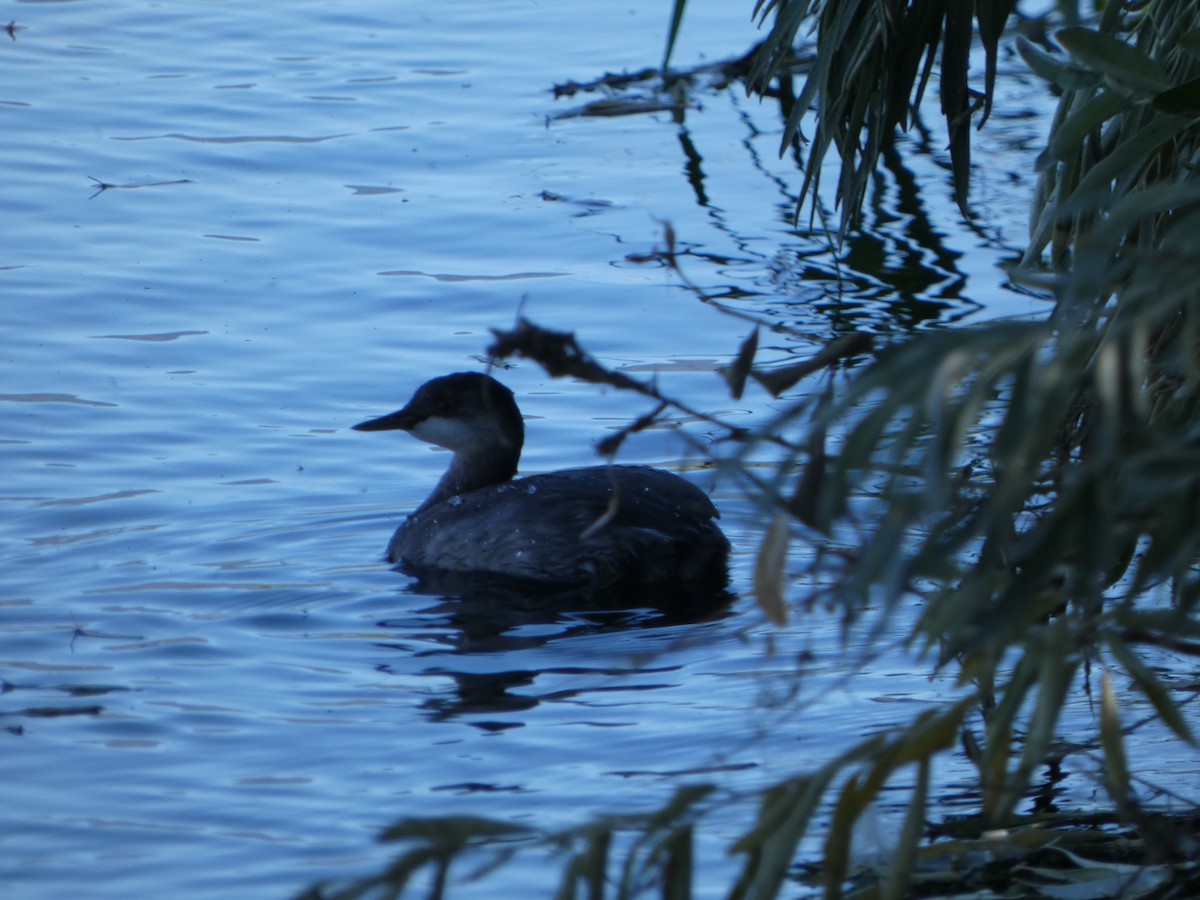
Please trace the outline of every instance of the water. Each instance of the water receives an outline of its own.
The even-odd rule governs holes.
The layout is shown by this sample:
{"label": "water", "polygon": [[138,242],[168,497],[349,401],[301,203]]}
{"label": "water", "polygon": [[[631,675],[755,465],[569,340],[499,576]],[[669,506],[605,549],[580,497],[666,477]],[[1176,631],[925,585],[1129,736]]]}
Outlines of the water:
{"label": "water", "polygon": [[[576,826],[593,813],[648,809],[688,780],[718,776],[730,790],[750,790],[824,759],[947,694],[898,650],[853,677],[837,620],[815,611],[781,631],[764,626],[750,599],[696,623],[633,612],[566,611],[419,596],[378,560],[390,532],[436,480],[446,457],[410,440],[352,433],[348,425],[396,407],[428,376],[478,366],[493,328],[510,326],[519,310],[545,326],[573,329],[604,364],[658,377],[665,390],[730,423],[753,424],[776,404],[760,392],[731,402],[714,374],[750,327],[699,301],[663,266],[637,260],[662,244],[662,221],[675,225],[689,276],[742,310],[795,326],[800,335],[764,335],[764,362],[810,353],[846,324],[888,335],[972,318],[1037,314],[1045,303],[1009,289],[996,265],[1020,244],[1030,174],[1006,155],[1037,142],[1048,102],[1030,80],[1009,80],[1011,118],[982,136],[977,202],[991,211],[984,229],[959,228],[940,151],[909,146],[908,170],[884,173],[869,231],[834,264],[822,245],[792,230],[793,164],[776,159],[780,123],[770,109],[735,92],[699,89],[682,131],[665,115],[550,119],[584,100],[553,100],[551,85],[658,62],[667,10],[607,4],[296,2],[285,9],[199,0],[166,3],[86,2],[15,4],[15,40],[2,37],[6,233],[2,253],[0,491],[0,712],[0,879],[20,896],[287,896],[318,880],[368,872],[391,853],[373,842],[378,829],[403,816],[486,814],[548,828]],[[588,462],[592,442],[647,409],[631,396],[550,378],[523,363],[501,374],[531,417],[524,472]],[[742,53],[756,35],[739,4],[694,4],[676,59],[680,65]],[[713,491],[735,549],[734,588],[746,591],[761,519],[733,480],[698,470],[692,477]],[[675,465],[699,459],[679,432],[704,445],[721,429],[684,421],[631,439],[622,461]],[[720,848],[746,824],[734,814],[707,835],[716,878],[732,871]],[[508,877],[522,886],[552,880],[552,869],[527,863]],[[907,177],[922,181],[925,208],[903,198]]]}

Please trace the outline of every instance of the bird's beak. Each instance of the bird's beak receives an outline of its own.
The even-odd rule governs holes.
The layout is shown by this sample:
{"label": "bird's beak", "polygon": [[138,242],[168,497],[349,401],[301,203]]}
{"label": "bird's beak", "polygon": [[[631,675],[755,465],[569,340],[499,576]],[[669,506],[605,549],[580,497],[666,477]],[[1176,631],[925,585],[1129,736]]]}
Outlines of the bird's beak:
{"label": "bird's beak", "polygon": [[408,407],[383,416],[365,421],[352,426],[353,430],[364,431],[397,430],[409,431],[421,421],[422,417],[409,412]]}

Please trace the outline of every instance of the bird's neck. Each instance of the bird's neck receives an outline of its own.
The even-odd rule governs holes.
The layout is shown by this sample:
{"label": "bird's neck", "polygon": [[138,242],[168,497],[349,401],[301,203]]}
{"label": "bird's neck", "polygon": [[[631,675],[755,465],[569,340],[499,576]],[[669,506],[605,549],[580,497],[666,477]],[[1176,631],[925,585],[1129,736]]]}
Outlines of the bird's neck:
{"label": "bird's neck", "polygon": [[418,512],[461,494],[510,481],[516,474],[518,459],[515,455],[492,449],[486,452],[460,452],[455,454],[450,465],[430,495],[419,508]]}

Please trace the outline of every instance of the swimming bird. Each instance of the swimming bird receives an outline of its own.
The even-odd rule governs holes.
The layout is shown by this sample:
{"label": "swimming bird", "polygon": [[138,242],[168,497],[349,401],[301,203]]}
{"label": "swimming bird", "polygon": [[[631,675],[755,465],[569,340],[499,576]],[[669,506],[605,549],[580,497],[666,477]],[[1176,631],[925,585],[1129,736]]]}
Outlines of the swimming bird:
{"label": "swimming bird", "polygon": [[729,542],[716,523],[719,514],[709,497],[690,481],[660,469],[636,465],[601,465],[515,478],[524,441],[524,423],[512,391],[487,374],[464,372],[434,378],[421,386],[401,410],[352,426],[358,431],[403,430],[424,441],[454,452],[448,468],[429,496],[393,534],[386,558],[411,574],[482,576],[552,589],[665,588],[693,585],[719,590],[726,586]]}

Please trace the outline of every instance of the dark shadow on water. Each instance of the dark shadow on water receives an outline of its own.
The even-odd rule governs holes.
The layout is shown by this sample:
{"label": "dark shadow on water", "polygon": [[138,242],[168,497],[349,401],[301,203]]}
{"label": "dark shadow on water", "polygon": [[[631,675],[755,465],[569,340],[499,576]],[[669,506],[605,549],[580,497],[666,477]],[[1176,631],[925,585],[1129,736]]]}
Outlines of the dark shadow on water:
{"label": "dark shadow on water", "polygon": [[[546,656],[529,657],[527,653],[573,637],[625,634],[714,622],[734,615],[735,594],[725,588],[682,587],[665,592],[583,591],[548,592],[486,580],[422,578],[405,587],[405,594],[432,595],[433,604],[415,612],[376,623],[395,638],[379,642],[379,646],[405,654],[406,660],[442,658],[446,664],[422,669],[421,674],[452,680],[454,688],[420,704],[434,721],[484,714],[505,718],[471,722],[489,731],[522,726],[519,714],[538,706],[544,699],[533,686],[542,675],[579,676],[580,692],[648,690],[661,685],[646,683],[645,676],[678,670],[681,660],[667,662],[657,656],[643,660],[636,658],[628,644],[615,645],[605,663],[590,655],[590,666],[559,657],[549,666],[529,666],[530,661],[547,662]],[[415,651],[405,636],[419,633],[422,646],[438,643],[442,646]],[[683,629],[675,646],[686,647],[691,639],[702,640],[701,635]],[[410,667],[383,663],[378,670],[398,674]],[[552,696],[559,701],[572,692],[559,687]],[[636,685],[625,676],[639,676]],[[453,658],[463,659],[464,665],[453,664]]]}
{"label": "dark shadow on water", "polygon": [[[723,585],[684,585],[652,591],[614,587],[598,591],[592,588],[552,589],[540,585],[500,580],[493,576],[426,574],[418,577],[406,587],[406,593],[436,597],[440,602],[426,613],[442,614],[458,633],[458,639],[445,651],[455,653],[496,652],[540,645],[564,637],[704,622],[728,616],[736,596]],[[562,632],[527,636],[512,633],[527,626],[549,626],[562,625]]]}

